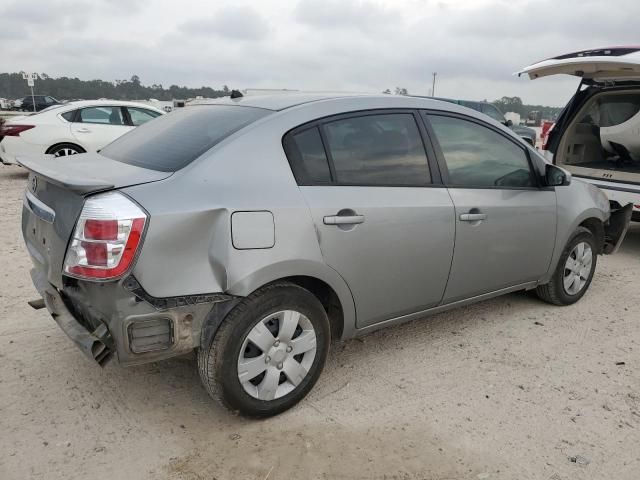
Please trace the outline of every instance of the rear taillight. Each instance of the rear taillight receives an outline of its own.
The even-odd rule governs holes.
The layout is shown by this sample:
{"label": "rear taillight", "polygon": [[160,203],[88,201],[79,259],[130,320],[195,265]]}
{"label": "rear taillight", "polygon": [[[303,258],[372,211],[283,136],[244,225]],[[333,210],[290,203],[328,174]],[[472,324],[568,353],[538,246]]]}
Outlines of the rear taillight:
{"label": "rear taillight", "polygon": [[35,128],[35,125],[28,125],[8,124],[10,125],[5,125],[0,128],[0,136],[19,136],[23,132]]}
{"label": "rear taillight", "polygon": [[549,145],[549,141],[550,135],[555,125],[555,123],[546,121],[548,122],[543,122],[543,125],[541,133],[541,138],[542,142],[541,149],[544,150],[548,150]]}
{"label": "rear taillight", "polygon": [[109,192],[90,197],[86,201],[79,218],[65,258],[64,272],[71,276],[88,279],[115,279],[127,272],[132,264],[140,245],[147,217],[143,210],[127,197],[117,192]]}

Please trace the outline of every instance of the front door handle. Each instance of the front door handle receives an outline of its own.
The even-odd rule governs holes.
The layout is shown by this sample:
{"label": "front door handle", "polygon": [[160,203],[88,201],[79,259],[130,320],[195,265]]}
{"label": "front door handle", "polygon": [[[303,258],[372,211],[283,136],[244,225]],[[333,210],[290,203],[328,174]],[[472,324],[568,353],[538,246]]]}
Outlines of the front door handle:
{"label": "front door handle", "polygon": [[461,214],[459,217],[460,221],[471,222],[486,220],[487,218],[487,214],[479,213],[467,213],[465,214]]}
{"label": "front door handle", "polygon": [[349,225],[362,224],[365,219],[364,215],[336,215],[332,216],[324,216],[323,221],[325,225]]}

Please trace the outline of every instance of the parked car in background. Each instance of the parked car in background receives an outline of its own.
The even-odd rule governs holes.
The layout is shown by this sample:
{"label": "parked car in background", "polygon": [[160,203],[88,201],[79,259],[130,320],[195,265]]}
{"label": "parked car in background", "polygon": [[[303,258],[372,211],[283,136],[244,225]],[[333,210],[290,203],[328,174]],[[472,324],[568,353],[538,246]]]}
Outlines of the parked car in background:
{"label": "parked car in background", "polygon": [[44,109],[52,106],[61,104],[62,103],[50,96],[42,95],[36,95],[34,96],[26,96],[21,99],[20,104],[20,110],[27,112],[38,112]]}
{"label": "parked car in background", "polygon": [[640,221],[640,47],[612,47],[570,53],[542,61],[527,67],[520,72],[534,79],[560,74],[573,75],[581,79],[578,89],[558,117],[555,123],[548,131],[543,150],[550,161],[570,171],[575,177],[579,177],[602,188],[611,200],[620,205],[633,204],[634,219]]}
{"label": "parked car in background", "polygon": [[536,132],[534,129],[515,124],[509,120],[506,119],[504,114],[493,104],[486,102],[459,100],[444,98],[437,98],[440,100],[458,104],[485,114],[506,126],[512,130],[532,146],[536,147]]}
{"label": "parked car in background", "polygon": [[18,112],[21,108],[22,104],[22,98],[14,100],[10,103],[12,103],[12,110],[17,110]]}
{"label": "parked car in background", "polygon": [[104,101],[82,101],[53,106],[36,114],[8,120],[0,132],[0,161],[5,164],[15,164],[18,156],[48,154],[58,157],[87,152],[95,152],[127,132],[163,114],[162,110],[139,103],[108,100]]}
{"label": "parked car in background", "polygon": [[569,306],[584,296],[594,275],[598,254],[615,252],[629,222],[625,210],[611,212],[605,195],[592,185],[571,179],[571,174],[547,162],[512,131],[469,109],[432,99],[386,95],[333,95],[288,94],[211,100],[182,108],[139,128],[80,161],[26,158],[21,162],[29,171],[21,228],[33,263],[32,278],[42,298],[31,305],[47,308],[55,320],[86,355],[102,365],[114,356],[124,365],[158,361],[196,349],[200,376],[209,394],[234,411],[253,416],[272,416],[294,405],[309,392],[323,369],[331,339],[346,339],[384,327],[517,290],[533,289],[546,302]]}
{"label": "parked car in background", "polygon": [[528,113],[527,118],[525,122],[526,125],[533,127],[537,127],[541,126],[542,118],[542,112],[537,110],[533,110]]}

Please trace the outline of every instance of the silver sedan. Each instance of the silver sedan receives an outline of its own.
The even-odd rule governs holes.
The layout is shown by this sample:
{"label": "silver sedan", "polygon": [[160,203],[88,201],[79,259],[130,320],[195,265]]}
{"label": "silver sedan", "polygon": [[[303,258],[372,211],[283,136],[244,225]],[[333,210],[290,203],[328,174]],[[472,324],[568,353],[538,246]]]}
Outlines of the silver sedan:
{"label": "silver sedan", "polygon": [[44,157],[20,160],[30,172],[23,210],[23,235],[33,262],[32,279],[42,298],[31,302],[37,308],[46,307],[54,319],[87,356],[101,365],[113,358],[124,365],[154,362],[197,349],[199,373],[207,391],[231,410],[250,416],[270,416],[290,408],[307,394],[321,374],[332,339],[347,339],[385,327],[518,290],[535,290],[544,301],[569,306],[588,292],[599,254],[614,252],[625,234],[631,212],[629,206],[612,210],[602,191],[545,162],[541,156],[508,128],[471,109],[430,99],[383,95],[283,95],[243,97],[236,92],[231,98],[209,101],[181,109],[144,125],[98,152],[52,162]]}

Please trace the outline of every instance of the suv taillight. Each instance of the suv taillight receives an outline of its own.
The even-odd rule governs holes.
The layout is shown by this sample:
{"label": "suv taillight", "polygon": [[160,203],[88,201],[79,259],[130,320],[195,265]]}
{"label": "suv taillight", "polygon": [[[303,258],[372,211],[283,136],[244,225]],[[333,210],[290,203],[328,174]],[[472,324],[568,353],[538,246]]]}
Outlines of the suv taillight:
{"label": "suv taillight", "polygon": [[541,134],[541,138],[542,142],[541,149],[544,150],[548,150],[549,144],[549,138],[552,131],[556,123],[547,121],[543,123]]}
{"label": "suv taillight", "polygon": [[73,236],[65,257],[64,272],[73,277],[104,280],[117,278],[123,275],[131,266],[140,245],[147,217],[144,211],[126,196],[116,192],[110,192],[90,197],[86,200],[75,228]]}
{"label": "suv taillight", "polygon": [[21,132],[35,128],[35,125],[27,125],[10,124],[0,127],[0,136],[15,136],[15,137],[19,136]]}

